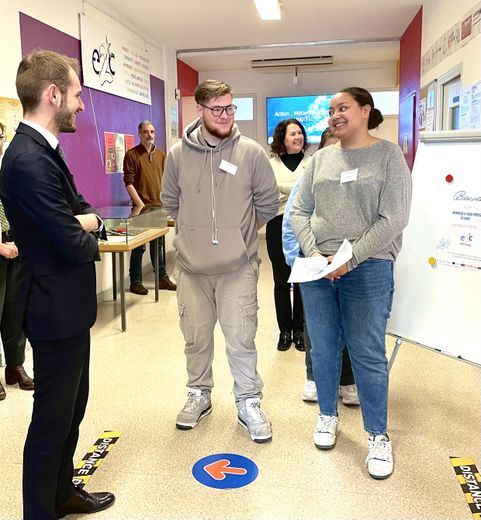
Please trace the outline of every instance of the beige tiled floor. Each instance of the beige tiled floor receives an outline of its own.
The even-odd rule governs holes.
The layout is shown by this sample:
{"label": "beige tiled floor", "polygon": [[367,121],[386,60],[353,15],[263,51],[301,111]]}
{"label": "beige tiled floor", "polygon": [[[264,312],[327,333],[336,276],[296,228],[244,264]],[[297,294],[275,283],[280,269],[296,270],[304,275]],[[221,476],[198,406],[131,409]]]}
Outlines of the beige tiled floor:
{"label": "beige tiled floor", "polygon": [[[363,466],[366,453],[366,436],[363,431],[359,410],[340,406],[340,433],[336,448],[331,452],[321,452],[314,447],[312,437],[317,411],[317,405],[302,403],[300,396],[305,377],[303,355],[293,349],[283,353],[276,351],[277,327],[275,323],[270,265],[267,259],[263,264],[259,289],[260,308],[258,333],[259,369],[265,383],[264,409],[273,422],[274,436],[272,443],[260,445],[253,443],[237,423],[230,376],[219,331],[214,365],[216,385],[213,392],[213,413],[192,431],[180,431],[175,428],[175,416],[185,400],[185,367],[182,338],[178,326],[175,293],[162,291],[160,303],[153,303],[153,290],[145,297],[127,294],[127,331],[121,334],[117,305],[108,301],[100,306],[98,322],[93,330],[90,402],[82,428],[77,455],[79,459],[104,430],[122,430],[121,438],[87,485],[87,490],[110,490],[118,497],[113,508],[94,516],[100,519],[118,520],[343,519],[425,519],[468,520],[472,517],[449,460],[449,456],[472,456],[480,469],[480,375],[479,368],[404,342],[391,372],[390,395],[390,432],[394,447],[396,467],[391,479],[380,482],[370,479]],[[21,470],[22,448],[31,408],[31,394],[8,387],[6,400],[0,403],[0,520],[21,519]],[[196,461],[205,456],[222,452],[236,453],[251,458],[259,467],[259,477],[251,484],[238,490],[217,490],[205,487],[193,479],[191,471]],[[388,351],[392,350],[392,339],[388,339]],[[145,284],[154,287],[148,275]],[[30,351],[26,366],[32,365]],[[262,243],[263,258],[268,259]]]}

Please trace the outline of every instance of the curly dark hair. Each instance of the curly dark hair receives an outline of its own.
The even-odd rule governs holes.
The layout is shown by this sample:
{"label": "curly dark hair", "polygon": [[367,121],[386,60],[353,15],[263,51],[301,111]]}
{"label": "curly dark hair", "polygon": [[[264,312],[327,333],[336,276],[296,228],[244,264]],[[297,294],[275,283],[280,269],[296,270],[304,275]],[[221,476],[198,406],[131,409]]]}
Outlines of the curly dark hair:
{"label": "curly dark hair", "polygon": [[304,136],[304,140],[303,151],[307,149],[309,145],[306,132],[304,127],[297,119],[291,118],[279,122],[274,130],[273,141],[271,145],[271,151],[274,156],[279,156],[287,154],[287,151],[284,142],[286,136],[286,132],[287,128],[290,124],[294,124],[298,126],[301,130]]}

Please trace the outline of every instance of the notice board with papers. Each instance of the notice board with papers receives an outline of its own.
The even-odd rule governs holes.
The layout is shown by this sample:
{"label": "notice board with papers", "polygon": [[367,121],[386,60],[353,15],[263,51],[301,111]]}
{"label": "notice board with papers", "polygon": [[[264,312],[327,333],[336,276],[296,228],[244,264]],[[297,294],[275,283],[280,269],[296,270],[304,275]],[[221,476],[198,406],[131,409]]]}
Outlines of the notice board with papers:
{"label": "notice board with papers", "polygon": [[404,232],[402,250],[395,264],[395,290],[392,311],[387,330],[389,334],[481,365],[481,132],[474,131],[468,132],[429,132],[422,134],[413,169],[413,195],[409,223]]}

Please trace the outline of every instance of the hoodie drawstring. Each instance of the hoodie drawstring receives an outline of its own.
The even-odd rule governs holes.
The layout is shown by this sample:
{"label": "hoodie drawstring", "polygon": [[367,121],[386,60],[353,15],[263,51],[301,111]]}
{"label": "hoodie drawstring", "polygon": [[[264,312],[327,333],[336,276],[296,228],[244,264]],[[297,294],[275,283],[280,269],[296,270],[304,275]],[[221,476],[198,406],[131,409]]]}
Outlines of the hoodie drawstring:
{"label": "hoodie drawstring", "polygon": [[216,182],[213,169],[213,150],[210,150],[211,182],[211,212],[212,234],[212,245],[218,245],[219,243],[218,236],[218,232],[216,218],[216,207],[215,192],[215,188]]}

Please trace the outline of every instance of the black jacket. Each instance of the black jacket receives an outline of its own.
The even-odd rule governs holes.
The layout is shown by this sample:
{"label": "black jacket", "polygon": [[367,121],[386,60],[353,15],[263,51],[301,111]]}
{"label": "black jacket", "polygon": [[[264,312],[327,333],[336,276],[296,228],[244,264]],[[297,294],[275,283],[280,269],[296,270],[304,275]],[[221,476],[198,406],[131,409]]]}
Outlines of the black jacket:
{"label": "black jacket", "polygon": [[0,193],[11,228],[13,237],[19,250],[22,261],[30,276],[25,327],[28,338],[35,340],[53,340],[67,338],[81,333],[90,328],[96,320],[96,282],[94,261],[99,259],[97,240],[93,234],[84,231],[74,215],[95,212],[77,191],[73,177],[64,161],[39,132],[21,122],[14,138],[5,153],[0,174]]}

